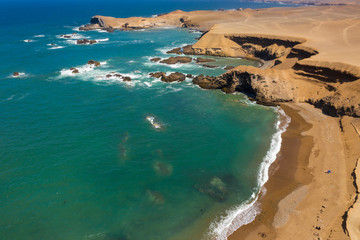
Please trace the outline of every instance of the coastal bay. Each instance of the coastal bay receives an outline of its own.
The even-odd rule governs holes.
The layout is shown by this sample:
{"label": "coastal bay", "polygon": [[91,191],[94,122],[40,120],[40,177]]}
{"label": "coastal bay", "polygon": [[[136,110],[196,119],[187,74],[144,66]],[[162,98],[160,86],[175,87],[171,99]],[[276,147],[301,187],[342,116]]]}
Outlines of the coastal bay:
{"label": "coastal bay", "polygon": [[[147,13],[147,17],[132,17],[130,12],[112,15],[126,18],[105,17],[97,14],[86,24],[79,27],[78,22],[56,28],[59,22],[36,32],[19,31],[10,42],[3,36],[0,40],[16,55],[23,56],[21,64],[4,49],[6,63],[0,71],[3,82],[1,109],[7,113],[2,121],[0,144],[4,160],[1,175],[4,184],[1,190],[3,206],[0,210],[3,215],[0,232],[9,239],[27,236],[31,239],[45,239],[49,236],[71,239],[169,239],[358,239],[358,215],[357,162],[360,155],[359,143],[360,25],[358,2],[324,2],[288,2],[312,6],[253,9],[238,8],[230,10],[202,11],[174,11],[164,14]],[[68,229],[62,237],[60,229]],[[38,67],[45,62],[49,63],[47,67]],[[72,218],[68,224],[62,220]],[[72,233],[72,226],[78,226]]]}

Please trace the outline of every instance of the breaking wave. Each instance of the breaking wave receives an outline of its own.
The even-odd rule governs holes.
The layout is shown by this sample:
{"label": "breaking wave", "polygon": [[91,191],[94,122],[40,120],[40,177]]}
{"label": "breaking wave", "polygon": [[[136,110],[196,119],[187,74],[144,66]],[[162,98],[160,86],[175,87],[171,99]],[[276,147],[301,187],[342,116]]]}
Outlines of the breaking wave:
{"label": "breaking wave", "polygon": [[278,119],[275,125],[276,131],[271,140],[270,147],[265,156],[260,166],[258,174],[258,193],[253,193],[251,197],[245,202],[233,208],[228,210],[225,215],[214,221],[210,226],[209,235],[217,240],[225,240],[236,230],[242,226],[252,222],[255,218],[260,212],[260,208],[258,198],[260,191],[264,184],[268,181],[269,177],[269,169],[271,165],[276,159],[278,152],[280,151],[282,139],[281,135],[285,132],[290,123],[291,118],[287,116],[283,110],[277,107]]}

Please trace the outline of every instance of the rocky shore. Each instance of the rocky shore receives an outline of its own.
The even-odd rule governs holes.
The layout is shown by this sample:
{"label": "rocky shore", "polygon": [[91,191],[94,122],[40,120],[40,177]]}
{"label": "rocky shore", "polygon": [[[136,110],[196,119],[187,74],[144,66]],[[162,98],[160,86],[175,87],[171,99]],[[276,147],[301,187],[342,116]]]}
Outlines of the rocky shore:
{"label": "rocky shore", "polygon": [[[358,239],[359,220],[356,216],[359,206],[357,195],[356,174],[359,170],[356,164],[359,157],[360,134],[356,140],[356,130],[360,128],[358,117],[360,117],[360,15],[360,4],[357,0],[347,3],[343,1],[334,2],[323,0],[317,4],[306,1],[311,5],[321,5],[314,7],[279,8],[217,11],[201,11],[185,12],[180,10],[152,18],[133,17],[129,18],[118,18],[99,16],[94,16],[89,23],[80,30],[102,29],[111,31],[116,30],[127,30],[171,26],[203,31],[203,35],[194,45],[177,48],[167,52],[180,55],[166,59],[150,59],[152,61],[170,64],[191,62],[193,57],[184,55],[201,55],[239,57],[260,60],[263,64],[261,68],[246,66],[229,67],[228,71],[218,77],[198,76],[193,78],[193,83],[205,89],[219,89],[226,93],[242,92],[260,103],[274,105],[290,104],[292,111],[300,111],[305,122],[313,126],[312,135],[316,141],[305,144],[310,155],[304,158],[309,161],[296,165],[294,172],[306,169],[312,178],[308,181],[297,182],[302,189],[289,188],[276,203],[276,208],[284,210],[292,206],[285,219],[277,226],[275,214],[266,215],[268,205],[264,202],[263,216],[272,224],[267,224],[265,228],[261,228],[257,221],[251,229],[266,229],[260,235],[252,236],[249,231],[241,234],[239,239],[261,239],[269,235],[273,239],[288,239],[290,233],[292,239]],[[321,186],[323,193],[331,192],[336,196],[341,196],[339,205],[334,196],[326,206],[326,216],[320,225],[314,225],[315,231],[307,228],[309,222],[301,223],[300,219],[316,218],[318,205],[325,199],[317,199],[316,191],[319,182],[325,181],[321,171],[327,166],[341,169],[341,174],[333,174],[333,185]],[[153,73],[152,77],[160,77],[163,82],[184,81],[186,76],[180,73],[174,73],[167,76],[163,73]],[[290,199],[305,189],[303,198],[294,204]],[[331,126],[331,132],[316,119],[322,119]],[[319,109],[326,115],[321,115],[310,108],[308,103]],[[321,143],[334,145],[334,148],[324,147]],[[297,237],[298,229],[302,229],[301,238]],[[198,64],[207,61],[197,57]],[[336,151],[336,158],[330,153],[332,149]],[[301,154],[298,149],[294,156]],[[306,203],[314,207],[306,208]],[[300,132],[295,139],[300,139]],[[316,163],[322,162],[320,168]],[[311,201],[317,203],[315,212],[315,206]],[[295,127],[304,124],[299,122]],[[340,187],[334,190],[335,185]]]}

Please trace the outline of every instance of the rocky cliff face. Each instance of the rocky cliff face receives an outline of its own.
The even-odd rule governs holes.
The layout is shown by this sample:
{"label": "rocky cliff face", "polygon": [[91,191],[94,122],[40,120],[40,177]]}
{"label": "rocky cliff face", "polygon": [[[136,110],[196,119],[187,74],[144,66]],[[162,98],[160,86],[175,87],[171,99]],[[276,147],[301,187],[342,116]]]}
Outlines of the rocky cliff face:
{"label": "rocky cliff face", "polygon": [[[210,55],[230,57],[240,57],[259,60],[263,62],[262,68],[240,66],[232,69],[219,77],[199,76],[193,79],[194,83],[205,89],[220,89],[227,93],[242,92],[263,103],[294,102],[308,102],[321,109],[327,114],[334,116],[348,115],[360,117],[360,70],[357,52],[360,51],[358,44],[360,38],[356,32],[359,21],[355,20],[354,9],[343,7],[323,7],[321,13],[327,17],[322,19],[323,23],[317,26],[319,15],[306,8],[287,9],[285,12],[280,9],[214,11],[198,11],[190,12],[176,11],[153,18],[132,17],[128,18],[116,18],[100,16],[94,16],[91,20],[89,25],[84,26],[81,30],[90,30],[99,28],[111,31],[115,29],[126,30],[155,27],[170,26],[201,29],[205,32],[194,45],[175,49],[169,53],[192,55]],[[344,59],[343,55],[350,56]],[[333,30],[334,34],[328,34]]]}

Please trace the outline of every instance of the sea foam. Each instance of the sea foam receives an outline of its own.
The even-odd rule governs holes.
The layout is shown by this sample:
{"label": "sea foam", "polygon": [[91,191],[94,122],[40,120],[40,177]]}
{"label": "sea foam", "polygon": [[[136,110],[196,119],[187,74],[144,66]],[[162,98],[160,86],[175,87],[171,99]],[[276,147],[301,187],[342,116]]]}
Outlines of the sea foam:
{"label": "sea foam", "polygon": [[258,173],[258,192],[253,194],[247,201],[225,212],[227,213],[223,216],[211,223],[209,233],[209,235],[217,240],[225,240],[235,231],[242,226],[252,222],[255,218],[261,211],[260,204],[257,200],[259,195],[262,188],[269,178],[269,169],[271,165],[276,159],[277,155],[280,150],[282,140],[281,135],[285,132],[291,121],[291,118],[285,114],[284,110],[277,108],[278,115],[278,119],[275,125],[276,131],[271,140],[270,147],[265,156],[261,164]]}

